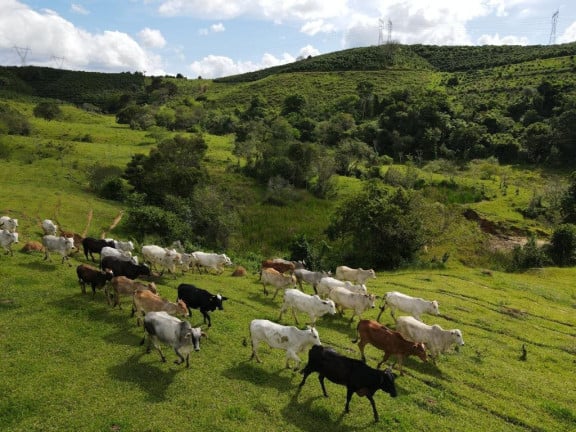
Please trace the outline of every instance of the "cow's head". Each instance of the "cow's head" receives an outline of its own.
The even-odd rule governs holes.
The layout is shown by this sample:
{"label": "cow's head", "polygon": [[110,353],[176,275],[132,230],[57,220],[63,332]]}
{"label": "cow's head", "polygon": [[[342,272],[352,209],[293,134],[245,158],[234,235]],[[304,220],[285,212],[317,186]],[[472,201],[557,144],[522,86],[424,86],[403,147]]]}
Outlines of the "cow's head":
{"label": "cow's head", "polygon": [[223,310],[223,301],[227,300],[228,298],[219,294],[215,294],[217,295],[212,295],[209,302],[210,304],[210,309],[213,310],[220,309],[218,310]]}
{"label": "cow's head", "polygon": [[392,373],[392,371],[389,367],[385,370],[380,372],[381,376],[379,388],[384,391],[390,394],[391,397],[397,397],[397,391],[395,385],[395,381],[396,375]]}
{"label": "cow's head", "polygon": [[308,326],[307,327],[307,332],[309,332],[310,342],[314,345],[322,345],[320,341],[319,335],[317,331],[314,327]]}
{"label": "cow's head", "polygon": [[427,362],[427,358],[428,360],[426,349],[424,344],[422,343],[414,343],[411,348],[409,352],[409,354],[415,355],[419,357],[423,362]]}
{"label": "cow's head", "polygon": [[450,331],[450,332],[454,340],[454,342],[461,346],[465,345],[464,344],[463,337],[461,331],[458,329],[454,329]]}

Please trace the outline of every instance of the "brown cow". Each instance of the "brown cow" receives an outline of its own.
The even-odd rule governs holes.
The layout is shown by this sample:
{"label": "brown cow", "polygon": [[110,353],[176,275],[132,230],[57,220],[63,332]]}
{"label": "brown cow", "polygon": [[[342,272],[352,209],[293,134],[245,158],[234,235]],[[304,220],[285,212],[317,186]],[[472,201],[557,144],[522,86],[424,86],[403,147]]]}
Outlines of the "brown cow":
{"label": "brown cow", "polygon": [[377,366],[378,369],[391,355],[395,355],[398,361],[400,374],[402,375],[402,365],[404,357],[411,355],[417,355],[423,362],[427,362],[427,356],[424,344],[408,341],[398,332],[390,329],[376,321],[372,320],[360,320],[357,326],[357,331],[359,338],[353,341],[353,344],[357,342],[362,356],[362,360],[366,362],[364,348],[366,344],[370,344],[385,352],[382,360]]}
{"label": "brown cow", "polygon": [[114,298],[114,302],[112,308],[118,305],[121,310],[122,308],[120,301],[120,296],[132,296],[136,290],[148,290],[157,295],[157,291],[155,283],[153,282],[146,284],[139,281],[132,280],[125,276],[117,276],[112,278],[111,282],[112,290],[112,294]]}
{"label": "brown cow", "polygon": [[136,290],[133,296],[133,311],[132,315],[137,314],[137,325],[140,326],[141,322],[141,316],[144,316],[147,312],[156,311],[154,312],[164,311],[171,315],[175,315],[187,317],[190,316],[185,302],[180,299],[178,299],[176,303],[171,302],[147,290]]}
{"label": "brown cow", "polygon": [[[79,282],[81,288],[82,294],[86,294],[86,284],[90,284],[92,291],[92,299],[95,295],[96,289],[105,287],[107,282],[111,280],[113,276],[113,272],[109,270],[104,271],[86,264],[81,264],[77,266],[76,271]],[[108,294],[106,289],[104,289],[105,295],[108,301]]]}
{"label": "brown cow", "polygon": [[291,261],[276,258],[276,259],[263,260],[261,264],[261,270],[268,268],[272,268],[279,272],[279,273],[283,273],[290,272],[292,275],[296,267],[294,263]]}
{"label": "brown cow", "polygon": [[272,299],[276,299],[275,298],[277,294],[280,289],[292,288],[296,286],[296,279],[294,275],[285,275],[278,271],[272,268],[263,268],[261,276],[261,282],[263,285],[263,290],[265,295],[268,295],[267,285],[271,285],[276,288]]}
{"label": "brown cow", "polygon": [[34,252],[42,252],[44,251],[44,247],[40,242],[36,241],[30,241],[26,242],[22,249],[22,252],[27,252],[25,253]]}

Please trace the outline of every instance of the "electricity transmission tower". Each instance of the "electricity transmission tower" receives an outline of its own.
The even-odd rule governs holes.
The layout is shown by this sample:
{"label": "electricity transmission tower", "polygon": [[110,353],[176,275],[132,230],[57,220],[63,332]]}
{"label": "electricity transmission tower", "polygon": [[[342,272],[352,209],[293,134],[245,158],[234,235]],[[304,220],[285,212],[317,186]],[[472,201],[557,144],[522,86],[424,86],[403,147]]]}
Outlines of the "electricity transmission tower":
{"label": "electricity transmission tower", "polygon": [[65,59],[64,57],[52,56],[52,60],[57,68],[60,69],[62,69],[63,63]]}
{"label": "electricity transmission tower", "polygon": [[26,59],[28,54],[31,49],[28,47],[22,47],[14,46],[14,48],[20,58],[21,62],[21,66],[26,66]]}
{"label": "electricity transmission tower", "polygon": [[378,38],[378,44],[379,46],[383,44],[384,42],[384,37],[383,33],[384,27],[384,20],[381,18],[379,18],[379,22],[378,31],[379,29]]}
{"label": "electricity transmission tower", "polygon": [[549,45],[552,45],[556,43],[556,30],[559,13],[558,9],[552,16],[551,31],[549,39]]}
{"label": "electricity transmission tower", "polygon": [[386,43],[389,44],[391,43],[392,27],[392,22],[389,18],[386,25],[383,19],[379,17],[379,23],[378,30],[379,28],[378,41],[378,45],[380,45],[384,44],[384,30],[386,27],[387,31],[387,38]]}

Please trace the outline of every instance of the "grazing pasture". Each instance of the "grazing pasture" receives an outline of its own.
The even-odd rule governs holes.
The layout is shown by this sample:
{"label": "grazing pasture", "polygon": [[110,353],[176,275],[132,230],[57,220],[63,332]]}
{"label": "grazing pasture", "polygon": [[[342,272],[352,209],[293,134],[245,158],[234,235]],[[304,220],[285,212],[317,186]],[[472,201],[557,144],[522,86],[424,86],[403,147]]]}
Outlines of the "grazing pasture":
{"label": "grazing pasture", "polygon": [[[254,317],[276,321],[283,300],[265,297],[255,275],[234,279],[229,268],[221,276],[193,273],[155,279],[160,294],[174,302],[178,283],[187,282],[228,297],[226,307],[218,315],[202,343],[202,350],[190,353],[190,370],[172,363],[176,355],[166,346],[168,363],[161,363],[155,353],[145,354],[145,347],[138,345],[144,333],[130,317],[129,310],[110,307],[101,296],[82,295],[73,269],[85,259],[79,254],[72,258],[73,268],[42,261],[41,257],[18,252],[12,257],[0,257],[0,431],[179,431],[196,430],[225,431],[311,431],[315,430],[410,431],[572,431],[576,422],[576,387],[572,385],[576,366],[576,305],[575,270],[549,268],[517,275],[494,272],[490,276],[473,269],[453,266],[439,271],[410,271],[378,274],[369,289],[380,296],[392,289],[423,298],[435,298],[442,305],[440,317],[424,316],[424,322],[462,330],[466,345],[439,358],[436,365],[411,357],[404,361],[404,375],[395,379],[399,397],[392,399],[381,393],[374,395],[381,422],[375,426],[370,405],[358,397],[352,398],[350,414],[342,414],[346,388],[326,382],[329,398],[324,398],[315,380],[298,391],[301,374],[284,368],[285,353],[262,344],[258,351],[264,363],[251,362],[248,326]],[[320,317],[316,325],[322,343],[350,357],[361,358],[357,347],[353,342],[357,320],[348,325],[349,310],[344,318],[337,315]],[[374,368],[383,355],[375,347],[366,346],[367,363]],[[202,313],[194,309],[190,321],[193,326],[203,325]],[[393,320],[385,313],[381,321],[394,329]],[[376,319],[377,308],[367,311],[365,318]],[[285,315],[281,324],[293,325],[292,317]]]}

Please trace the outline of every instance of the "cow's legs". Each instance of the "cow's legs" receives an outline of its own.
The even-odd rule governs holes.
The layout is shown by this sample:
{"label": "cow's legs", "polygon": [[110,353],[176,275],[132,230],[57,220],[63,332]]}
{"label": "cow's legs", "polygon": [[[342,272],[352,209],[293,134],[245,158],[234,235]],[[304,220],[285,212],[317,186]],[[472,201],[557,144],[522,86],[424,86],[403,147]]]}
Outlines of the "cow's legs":
{"label": "cow's legs", "polygon": [[252,340],[252,354],[250,358],[250,360],[254,359],[255,358],[258,363],[261,363],[261,361],[257,353],[258,343],[257,341]]}
{"label": "cow's legs", "polygon": [[373,395],[367,394],[366,396],[369,400],[372,406],[374,417],[374,421],[377,422],[379,421],[379,418],[375,403],[374,398],[373,400]]}
{"label": "cow's legs", "polygon": [[383,363],[384,363],[389,359],[390,355],[389,353],[384,353],[383,360],[378,363],[377,368],[379,369]]}
{"label": "cow's legs", "polygon": [[319,375],[319,381],[321,385],[322,390],[325,397],[329,397],[328,396],[325,386],[324,381],[324,375],[320,374]]}

